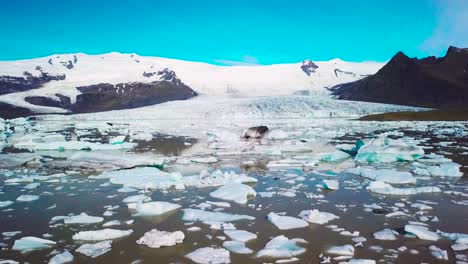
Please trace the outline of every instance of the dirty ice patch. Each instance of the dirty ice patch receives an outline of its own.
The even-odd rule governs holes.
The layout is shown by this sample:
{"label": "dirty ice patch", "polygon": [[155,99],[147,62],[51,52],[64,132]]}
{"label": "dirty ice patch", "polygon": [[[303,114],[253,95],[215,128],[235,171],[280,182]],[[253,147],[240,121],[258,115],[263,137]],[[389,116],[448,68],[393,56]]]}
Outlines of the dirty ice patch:
{"label": "dirty ice patch", "polygon": [[339,219],[339,216],[338,216],[334,214],[325,212],[321,212],[316,209],[312,209],[314,210],[304,210],[300,212],[299,217],[300,217],[304,220],[310,223],[321,224],[325,224],[335,219]]}
{"label": "dirty ice patch", "polygon": [[210,196],[216,198],[224,200],[233,201],[240,204],[243,204],[247,203],[249,197],[255,197],[257,193],[256,192],[252,187],[239,183],[231,183],[223,186],[218,189],[217,190],[210,193]]}
{"label": "dirty ice patch", "polygon": [[196,209],[183,209],[184,214],[182,219],[185,221],[198,221],[208,223],[213,223],[217,222],[220,223],[237,221],[242,220],[254,220],[255,218],[247,215],[231,214],[220,212],[213,212]]}
{"label": "dirty ice patch", "polygon": [[23,253],[41,249],[50,248],[56,245],[56,242],[51,240],[44,239],[30,236],[26,237],[24,237],[15,241],[13,246],[12,249],[13,250],[21,251]]}
{"label": "dirty ice patch", "polygon": [[437,187],[429,186],[425,187],[403,188],[396,188],[392,186],[389,184],[379,181],[373,181],[375,182],[371,182],[367,189],[368,190],[374,193],[388,195],[402,195],[404,196],[409,195],[413,195],[421,193],[434,193],[441,192],[441,190]]}
{"label": "dirty ice patch", "polygon": [[79,247],[75,251],[84,255],[92,258],[96,258],[107,253],[107,252],[111,251],[112,241],[113,240],[107,240],[92,244],[84,244]]}
{"label": "dirty ice patch", "polygon": [[305,240],[296,238],[294,239],[289,239],[283,235],[281,235],[276,237],[271,240],[266,244],[265,248],[259,251],[256,256],[259,257],[285,258],[289,258],[305,253],[305,249],[297,245],[297,243],[307,243]]}
{"label": "dirty ice patch", "polygon": [[374,181],[380,181],[391,184],[412,184],[416,183],[416,178],[413,177],[411,173],[407,172],[403,172],[389,169],[377,169],[361,167],[358,167],[350,169],[347,172],[355,174]]}
{"label": "dirty ice patch", "polygon": [[273,212],[272,212],[268,214],[267,219],[279,229],[282,230],[301,228],[308,226],[309,224],[305,221],[301,219],[289,216],[285,216],[279,215]]}
{"label": "dirty ice patch", "polygon": [[219,264],[230,263],[230,255],[229,251],[223,248],[203,247],[205,248],[200,248],[186,255],[186,257],[190,259],[196,263],[203,264]]}
{"label": "dirty ice patch", "polygon": [[145,245],[151,248],[156,248],[173,246],[177,244],[182,243],[185,238],[184,232],[178,231],[172,232],[160,231],[156,229],[152,229],[144,234],[140,239],[135,242],[141,245]]}
{"label": "dirty ice patch", "polygon": [[119,238],[128,236],[133,233],[133,230],[127,230],[107,229],[101,229],[103,230],[86,231],[82,231],[75,234],[71,237],[75,240],[88,241],[96,241],[109,240],[118,239]]}
{"label": "dirty ice patch", "polygon": [[152,201],[154,202],[141,203],[137,203],[135,207],[134,208],[135,214],[133,215],[138,216],[155,216],[164,214],[175,210],[180,208],[181,206],[177,204],[172,203],[163,201]]}

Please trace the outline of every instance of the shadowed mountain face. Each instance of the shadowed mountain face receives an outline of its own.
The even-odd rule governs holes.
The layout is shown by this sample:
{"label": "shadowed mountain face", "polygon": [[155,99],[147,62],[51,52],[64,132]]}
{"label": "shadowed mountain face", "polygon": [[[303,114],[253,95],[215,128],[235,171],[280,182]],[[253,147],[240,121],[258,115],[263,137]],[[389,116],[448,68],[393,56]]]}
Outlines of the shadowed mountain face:
{"label": "shadowed mountain face", "polygon": [[422,59],[410,58],[401,52],[397,53],[386,65],[375,74],[363,79],[353,82],[337,85],[331,88],[332,92],[338,99],[386,103],[416,106],[438,108],[468,108],[468,49],[462,49],[450,46],[445,57],[437,58],[432,56]]}

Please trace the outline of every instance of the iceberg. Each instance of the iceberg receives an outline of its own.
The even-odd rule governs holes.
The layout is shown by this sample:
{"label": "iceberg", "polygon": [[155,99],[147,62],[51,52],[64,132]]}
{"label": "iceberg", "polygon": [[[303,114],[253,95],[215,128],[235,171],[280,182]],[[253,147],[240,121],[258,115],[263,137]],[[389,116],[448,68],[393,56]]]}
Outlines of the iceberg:
{"label": "iceberg", "polygon": [[407,172],[403,172],[389,169],[380,169],[366,168],[358,166],[358,167],[350,169],[347,172],[355,174],[374,181],[379,181],[391,184],[412,184],[416,183],[416,178],[413,177],[411,173]]}
{"label": "iceberg", "polygon": [[223,247],[232,252],[239,254],[249,254],[253,253],[253,251],[247,247],[246,248],[245,242],[237,241],[226,241],[223,243]]}
{"label": "iceberg", "polygon": [[279,229],[282,230],[301,228],[308,226],[309,224],[305,221],[301,219],[289,216],[282,216],[272,212],[268,214],[267,219]]}
{"label": "iceberg", "polygon": [[83,212],[79,215],[71,216],[64,218],[64,223],[67,224],[93,224],[102,222],[105,219],[101,217],[91,216],[90,216]]}
{"label": "iceberg", "polygon": [[433,241],[437,241],[440,237],[439,236],[436,232],[429,231],[428,227],[419,225],[405,225],[404,230],[409,233],[414,235],[420,239],[425,240]]}
{"label": "iceberg", "polygon": [[348,256],[354,256],[354,248],[352,245],[346,244],[348,245],[338,246],[333,246],[329,248],[326,252],[329,254],[333,255]]}
{"label": "iceberg", "polygon": [[424,176],[450,177],[462,177],[464,173],[460,171],[461,165],[453,162],[446,162],[448,163],[443,163],[439,165],[427,166],[420,166],[413,169],[413,173]]}
{"label": "iceberg", "polygon": [[333,190],[338,190],[339,188],[339,182],[336,180],[323,180],[322,186],[324,189]]}
{"label": "iceberg", "polygon": [[299,217],[300,217],[304,220],[310,223],[321,224],[325,224],[335,219],[339,219],[339,217],[338,216],[331,213],[323,212],[321,212],[315,209],[311,210],[304,210],[300,212]]}
{"label": "iceberg", "polygon": [[352,157],[348,153],[338,150],[337,150],[335,151],[330,153],[320,154],[320,161],[329,162],[340,162]]}
{"label": "iceberg", "polygon": [[161,215],[180,208],[181,207],[180,205],[168,202],[160,201],[152,201],[154,202],[141,203],[137,203],[135,209],[135,216],[154,216]]}
{"label": "iceberg", "polygon": [[75,234],[71,237],[75,240],[88,241],[94,241],[111,240],[121,238],[127,236],[128,236],[133,233],[133,230],[126,230],[106,229],[101,229],[103,230],[86,231],[82,231]]}
{"label": "iceberg", "polygon": [[373,235],[375,239],[380,240],[396,240],[399,233],[394,230],[389,229],[385,229],[374,233]]}
{"label": "iceberg", "polygon": [[96,258],[110,251],[111,251],[112,241],[113,240],[107,240],[92,244],[84,244],[79,247],[75,251],[84,255],[92,258]]}
{"label": "iceberg", "polygon": [[256,256],[259,257],[285,258],[290,258],[304,253],[307,251],[303,248],[298,246],[297,243],[306,243],[306,241],[302,239],[291,239],[291,240],[284,236],[282,235],[276,237],[271,240],[266,244],[265,248],[259,251]]}
{"label": "iceberg", "polygon": [[220,212],[213,212],[196,209],[183,209],[184,214],[182,219],[185,221],[199,221],[207,223],[211,222],[212,223],[216,223],[216,222],[220,223],[236,221],[241,220],[254,220],[255,218],[247,215],[231,214]]}
{"label": "iceberg", "polygon": [[224,230],[224,232],[227,236],[233,240],[242,242],[246,242],[257,238],[257,235],[253,233],[243,230]]}
{"label": "iceberg", "polygon": [[408,144],[401,140],[396,140],[388,138],[384,135],[365,143],[360,149],[359,149],[355,158],[356,162],[368,163],[372,163],[383,162],[381,163],[404,161],[413,161],[423,157],[425,151],[420,147]]}
{"label": "iceberg", "polygon": [[204,247],[205,248],[200,248],[186,255],[186,257],[192,260],[193,262],[201,264],[226,264],[230,263],[230,254],[227,250],[222,248]]}
{"label": "iceberg", "polygon": [[8,201],[8,200],[6,201],[0,201],[0,208],[7,207],[14,203],[13,201]]}
{"label": "iceberg", "polygon": [[441,192],[441,190],[437,187],[429,187],[431,186],[425,187],[403,188],[396,188],[394,187],[389,184],[379,181],[373,181],[375,182],[371,182],[367,189],[368,190],[374,193],[388,195],[401,195],[405,196],[408,195],[412,195],[420,193],[432,193]]}
{"label": "iceberg", "polygon": [[54,241],[49,240],[30,236],[26,237],[22,237],[22,238],[15,241],[13,246],[12,249],[13,250],[21,251],[23,253],[29,252],[31,251],[43,249],[50,248],[56,245],[56,242]]}
{"label": "iceberg", "polygon": [[34,201],[39,199],[40,197],[36,195],[21,195],[15,200],[18,202],[29,202]]}
{"label": "iceberg", "polygon": [[436,258],[440,260],[448,260],[448,252],[445,250],[443,250],[438,247],[434,245],[429,246],[429,248],[432,255]]}
{"label": "iceberg", "polygon": [[206,171],[202,171],[199,175],[183,177],[183,183],[187,186],[200,187],[198,188],[205,187],[209,187],[220,186],[225,185],[229,183],[256,183],[257,179],[247,176],[244,174],[237,174],[233,171],[225,172],[224,173],[220,170],[216,170],[210,174]]}
{"label": "iceberg", "polygon": [[240,204],[244,204],[247,203],[249,197],[255,197],[257,193],[254,189],[247,185],[246,185],[239,183],[230,183],[221,187],[215,191],[210,193],[210,196],[216,198],[226,200],[233,201]]}
{"label": "iceberg", "polygon": [[182,243],[185,238],[184,232],[178,231],[172,232],[160,231],[156,229],[152,229],[144,234],[140,239],[135,242],[138,244],[145,245],[151,248],[156,248],[173,246],[177,244]]}
{"label": "iceberg", "polygon": [[48,264],[63,264],[72,262],[74,258],[72,254],[70,252],[66,251],[63,252],[58,254],[54,256],[49,260]]}

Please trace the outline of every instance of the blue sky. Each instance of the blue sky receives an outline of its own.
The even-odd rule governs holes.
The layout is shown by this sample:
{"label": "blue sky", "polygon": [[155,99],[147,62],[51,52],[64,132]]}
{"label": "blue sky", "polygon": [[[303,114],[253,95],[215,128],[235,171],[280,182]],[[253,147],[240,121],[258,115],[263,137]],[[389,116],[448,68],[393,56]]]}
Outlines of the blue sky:
{"label": "blue sky", "polygon": [[343,0],[339,1],[311,0],[153,0],[35,0],[3,0],[0,6],[0,22],[2,26],[0,44],[0,60],[11,60],[38,57],[52,54],[81,52],[95,54],[114,51],[175,58],[221,64],[263,64],[295,62],[308,58],[315,60],[327,60],[335,58],[352,61],[374,60],[385,61],[400,50],[411,56],[444,55],[448,45],[468,46],[468,5],[466,0]]}

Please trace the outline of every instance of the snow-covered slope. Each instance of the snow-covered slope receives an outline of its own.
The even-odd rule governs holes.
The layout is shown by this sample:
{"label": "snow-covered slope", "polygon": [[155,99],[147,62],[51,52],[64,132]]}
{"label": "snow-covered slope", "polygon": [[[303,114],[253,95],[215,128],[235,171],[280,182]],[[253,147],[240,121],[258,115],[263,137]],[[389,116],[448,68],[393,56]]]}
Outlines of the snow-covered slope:
{"label": "snow-covered slope", "polygon": [[[63,97],[69,97],[69,104],[74,104],[77,98],[82,92],[76,87],[91,86],[102,89],[98,84],[107,84],[114,85],[115,93],[124,92],[119,90],[118,84],[124,86],[156,82],[176,78],[199,94],[208,96],[215,95],[242,97],[272,96],[291,95],[299,93],[328,94],[327,88],[335,85],[360,79],[377,71],[384,64],[373,62],[352,63],[336,59],[328,61],[314,62],[307,60],[298,63],[250,66],[220,66],[203,63],[155,57],[147,57],[134,54],[123,54],[114,52],[100,55],[75,54],[55,55],[36,59],[0,62],[0,102],[19,107],[29,109],[37,113],[60,113],[69,112],[69,108],[56,106],[63,103]],[[30,97],[43,97],[41,103],[31,103]],[[53,103],[43,104],[44,97],[52,99]],[[14,89],[7,86],[16,83]]]}

